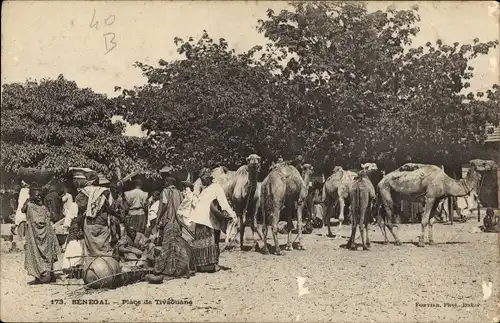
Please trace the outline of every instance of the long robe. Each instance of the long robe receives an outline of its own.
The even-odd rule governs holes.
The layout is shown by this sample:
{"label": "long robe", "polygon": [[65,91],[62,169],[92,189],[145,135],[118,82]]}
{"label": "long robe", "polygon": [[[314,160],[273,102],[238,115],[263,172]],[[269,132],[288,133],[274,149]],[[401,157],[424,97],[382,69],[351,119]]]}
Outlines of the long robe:
{"label": "long robe", "polygon": [[194,271],[194,265],[192,257],[192,251],[189,244],[182,236],[182,229],[177,215],[177,211],[181,203],[182,199],[180,191],[174,186],[169,186],[163,190],[160,200],[157,222],[160,229],[161,243],[160,255],[155,260],[155,274],[161,274],[174,277],[187,276],[190,271]]}
{"label": "long robe", "polygon": [[46,195],[44,199],[44,203],[47,207],[50,213],[52,222],[55,223],[59,221],[64,217],[63,212],[63,204],[61,196],[54,190],[52,190]]}
{"label": "long robe", "polygon": [[46,278],[48,273],[53,269],[53,263],[58,260],[58,256],[61,252],[54,229],[51,222],[49,210],[43,205],[38,205],[27,201],[26,208],[27,226],[25,250],[25,268],[29,275],[33,276],[38,279]]}
{"label": "long robe", "polygon": [[109,212],[109,204],[106,199],[103,204],[96,212],[94,219],[86,215],[88,202],[89,198],[82,191],[76,196],[75,201],[78,205],[79,213],[83,223],[83,231],[84,237],[83,242],[83,255],[87,258],[83,259],[88,261],[87,257],[100,256],[111,256],[113,251],[111,244],[111,230],[110,226],[111,222]]}

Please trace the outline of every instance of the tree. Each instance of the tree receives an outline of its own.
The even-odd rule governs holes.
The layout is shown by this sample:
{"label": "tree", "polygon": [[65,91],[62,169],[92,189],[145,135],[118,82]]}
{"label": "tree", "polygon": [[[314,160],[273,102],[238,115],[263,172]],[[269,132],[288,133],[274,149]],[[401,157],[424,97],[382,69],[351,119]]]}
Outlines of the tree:
{"label": "tree", "polygon": [[20,167],[31,167],[54,170],[62,173],[70,166],[91,168],[109,175],[116,166],[116,159],[126,172],[144,166],[143,162],[137,160],[141,139],[123,137],[124,123],[111,123],[112,108],[106,96],[94,93],[91,89],[80,89],[75,82],[67,80],[61,75],[56,80],[44,79],[39,82],[30,80],[23,83],[4,84],[2,89],[1,130],[1,165],[4,171],[15,171]]}
{"label": "tree", "polygon": [[154,67],[138,62],[136,63],[148,80],[148,84],[129,90],[123,90],[121,94],[115,101],[125,119],[130,122],[139,123],[151,133],[148,154],[153,167],[159,168],[167,164],[175,168],[199,169],[204,166],[211,167],[222,164],[232,168],[239,166],[244,162],[244,157],[251,153],[258,153],[269,163],[280,154],[287,154],[289,145],[293,140],[287,107],[287,97],[280,85],[276,83],[276,77],[264,64],[252,58],[261,47],[257,46],[242,54],[235,54],[224,39],[214,40],[205,31],[200,39],[196,41],[190,37],[187,42],[177,37],[174,41],[184,59],[171,62],[160,60],[158,66]]}
{"label": "tree", "polygon": [[[438,40],[435,47],[429,43],[424,47],[412,48],[412,38],[418,34],[418,7],[399,11],[390,7],[385,11],[368,12],[364,4],[349,2],[293,2],[291,10],[282,10],[278,15],[269,9],[267,19],[259,21],[258,29],[271,41],[265,59],[272,62],[266,64],[279,69],[283,82],[297,84],[303,98],[295,101],[303,113],[302,133],[309,133],[307,140],[314,160],[322,160],[321,156],[332,155],[331,162],[350,167],[359,167],[359,162],[367,160],[400,164],[410,154],[415,161],[434,163],[446,163],[452,160],[459,162],[463,161],[465,151],[478,144],[487,118],[484,112],[485,105],[476,105],[473,110],[463,93],[473,75],[471,60],[497,46],[499,41],[480,43],[477,38],[473,44],[459,44],[447,45]],[[273,64],[272,61],[286,61],[286,64]]]}

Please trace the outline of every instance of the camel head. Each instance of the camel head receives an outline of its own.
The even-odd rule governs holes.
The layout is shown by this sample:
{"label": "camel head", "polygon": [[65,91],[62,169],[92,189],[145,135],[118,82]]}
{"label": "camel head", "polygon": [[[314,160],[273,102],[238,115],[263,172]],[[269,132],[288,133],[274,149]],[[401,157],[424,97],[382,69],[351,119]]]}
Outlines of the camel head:
{"label": "camel head", "polygon": [[378,170],[377,164],[375,163],[365,163],[361,164],[361,166],[362,171],[363,170],[370,171],[374,171]]}
{"label": "camel head", "polygon": [[357,174],[357,177],[360,178],[366,178],[368,177],[369,171],[368,169],[364,169],[360,170]]}
{"label": "camel head", "polygon": [[307,176],[311,177],[310,176],[314,173],[314,168],[312,165],[308,164],[303,164],[298,167],[301,169],[299,169],[301,173],[303,178],[304,178]]}
{"label": "camel head", "polygon": [[257,174],[260,170],[261,161],[261,157],[256,154],[250,154],[246,159],[249,170],[250,169],[257,172]]}
{"label": "camel head", "polygon": [[481,174],[487,172],[494,170],[496,170],[498,166],[495,162],[491,160],[474,159],[469,162],[471,166],[471,168]]}

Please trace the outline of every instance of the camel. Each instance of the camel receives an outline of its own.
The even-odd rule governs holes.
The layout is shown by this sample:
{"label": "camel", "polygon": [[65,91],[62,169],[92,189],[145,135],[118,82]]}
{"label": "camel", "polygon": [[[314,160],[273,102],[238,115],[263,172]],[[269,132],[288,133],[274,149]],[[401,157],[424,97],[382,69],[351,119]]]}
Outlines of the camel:
{"label": "camel", "polygon": [[258,177],[260,169],[260,165],[261,157],[255,154],[252,154],[247,157],[248,164],[242,166],[236,171],[234,175],[226,184],[225,191],[240,221],[239,231],[240,233],[240,247],[243,251],[244,239],[244,235],[246,223],[246,216],[250,210],[253,221],[251,226],[253,239],[256,250],[258,245],[255,236],[256,232],[262,240],[261,234],[257,230],[257,215],[260,204],[260,186],[258,182]]}
{"label": "camel", "polygon": [[348,198],[350,189],[354,180],[357,175],[355,172],[345,170],[340,166],[336,166],[334,169],[332,174],[326,180],[323,187],[323,204],[325,207],[325,217],[324,222],[326,223],[328,230],[328,235],[333,236],[331,229],[330,220],[338,204],[340,211],[338,218],[339,220],[339,229],[341,228],[344,217],[345,200]]}
{"label": "camel", "polygon": [[299,250],[307,250],[302,242],[302,219],[303,209],[308,192],[308,187],[313,170],[312,166],[308,164],[300,165],[303,175],[302,177],[297,168],[287,163],[283,163],[275,166],[263,181],[262,186],[261,201],[262,199],[263,234],[264,246],[262,250],[263,254],[268,254],[267,237],[268,225],[272,224],[272,232],[275,244],[277,255],[282,255],[279,245],[278,238],[278,223],[280,219],[280,213],[283,208],[292,209],[294,212],[287,212],[289,226],[286,250],[292,250],[291,229],[292,218],[295,212],[297,215],[298,239],[299,240],[298,247]]}
{"label": "camel", "polygon": [[[368,224],[370,220],[369,217],[372,207],[375,203],[376,199],[375,189],[371,181],[368,177],[368,170],[361,170],[351,186],[349,194],[351,211],[352,227],[351,235],[346,247],[349,249],[353,248],[356,251],[355,242],[355,236],[358,225],[360,232],[362,242],[363,250],[369,250],[370,243],[368,235]],[[365,237],[365,232],[366,234],[366,240]]]}
{"label": "camel", "polygon": [[[240,233],[240,247],[243,249],[245,226],[247,213],[250,211],[253,219],[252,230],[254,245],[258,246],[255,237],[256,232],[262,240],[261,233],[257,231],[257,213],[260,206],[260,186],[257,181],[260,168],[261,157],[255,154],[251,154],[246,159],[248,164],[240,167],[235,171],[230,171],[224,166],[217,167],[212,170],[212,174],[214,181],[220,184],[223,188],[229,202],[238,216],[240,223],[239,229]],[[201,189],[201,181],[198,179],[194,184],[194,191],[198,193]],[[227,236],[226,242],[229,242],[232,237]]]}
{"label": "camel", "polygon": [[402,245],[393,227],[393,200],[397,197],[403,195],[413,199],[424,198],[425,202],[424,212],[421,223],[421,233],[418,244],[419,247],[424,247],[424,236],[426,227],[429,226],[429,244],[434,244],[433,233],[433,225],[435,221],[434,217],[437,206],[442,199],[454,196],[466,196],[472,191],[479,188],[480,182],[484,173],[497,168],[495,161],[475,159],[470,161],[470,167],[465,179],[455,180],[446,175],[440,167],[434,165],[410,163],[405,164],[396,170],[388,174],[379,182],[378,187],[383,205],[386,212],[385,221],[385,225],[380,220],[379,224],[385,239],[385,243],[388,243],[385,226],[389,229],[395,240],[395,245]]}

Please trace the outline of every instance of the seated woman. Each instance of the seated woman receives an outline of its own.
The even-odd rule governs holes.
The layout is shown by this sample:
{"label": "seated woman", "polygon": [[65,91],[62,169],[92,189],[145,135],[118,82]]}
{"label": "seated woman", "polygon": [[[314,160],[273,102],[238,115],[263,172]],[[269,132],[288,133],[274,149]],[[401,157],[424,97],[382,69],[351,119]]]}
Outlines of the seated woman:
{"label": "seated woman", "polygon": [[154,244],[148,239],[141,232],[137,232],[133,224],[128,222],[125,226],[125,233],[118,242],[115,247],[115,251],[114,255],[120,258],[121,261],[139,260],[140,259],[146,262],[146,264],[151,264],[153,260]]}

